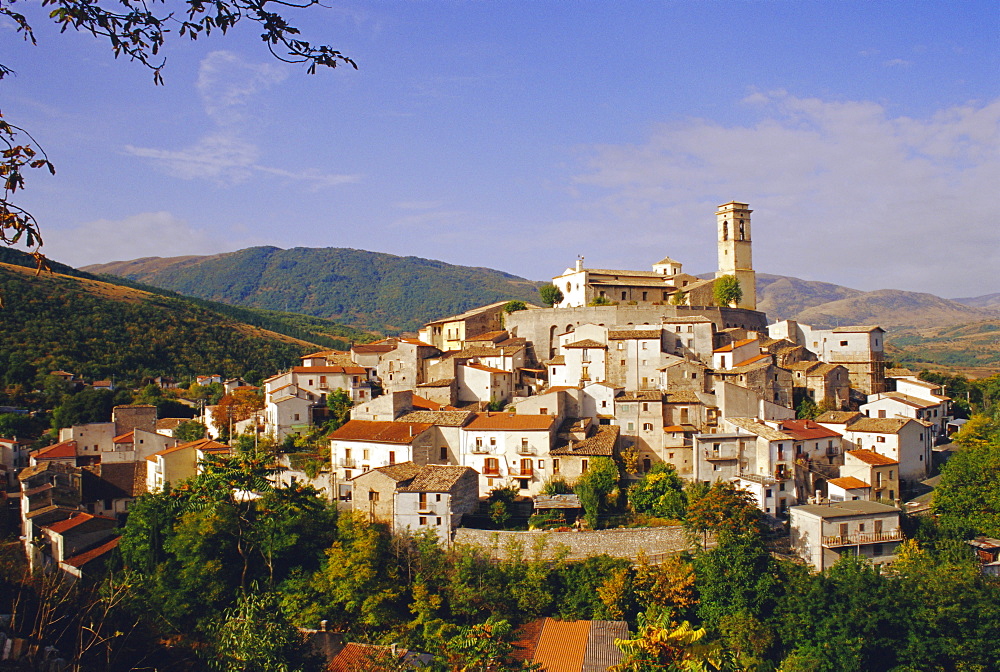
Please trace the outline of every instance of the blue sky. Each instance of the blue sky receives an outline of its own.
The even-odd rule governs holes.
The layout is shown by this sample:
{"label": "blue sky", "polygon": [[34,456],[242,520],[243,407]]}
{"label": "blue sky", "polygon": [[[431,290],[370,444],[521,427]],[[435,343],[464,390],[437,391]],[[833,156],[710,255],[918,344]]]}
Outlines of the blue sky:
{"label": "blue sky", "polygon": [[496,268],[534,279],[551,278],[583,254],[589,266],[643,269],[668,254],[696,273],[715,269],[714,206],[734,199],[751,203],[756,270],[874,290],[884,287],[967,297],[1000,291],[1000,225],[994,203],[1000,176],[1000,10],[996,2],[554,2],[341,2],[292,14],[307,39],[332,44],[360,65],[310,75],[272,59],[248,23],[225,37],[167,43],[166,86],[155,86],[144,67],[113,58],[107,45],[85,35],[56,33],[34,0],[22,8],[36,27],[39,46],[24,45],[7,26],[0,27],[0,60],[18,73],[0,83],[0,110],[8,120],[30,129],[58,167],[56,176],[31,176],[21,201],[42,220],[49,256],[76,266],[138,257],[212,253],[259,245],[358,248]]}

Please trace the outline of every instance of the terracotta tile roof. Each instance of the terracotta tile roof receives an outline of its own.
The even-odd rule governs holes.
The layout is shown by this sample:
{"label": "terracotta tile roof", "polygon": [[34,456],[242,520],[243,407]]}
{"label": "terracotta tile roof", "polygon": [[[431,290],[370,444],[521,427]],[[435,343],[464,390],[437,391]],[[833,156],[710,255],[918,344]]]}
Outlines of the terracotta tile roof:
{"label": "terracotta tile roof", "polygon": [[620,427],[616,425],[601,425],[593,436],[573,444],[561,447],[550,451],[550,455],[570,456],[574,455],[585,456],[598,456],[611,457],[614,453],[614,449],[620,433]]}
{"label": "terracotta tile roof", "polygon": [[498,357],[502,356],[507,357],[511,356],[526,348],[524,345],[513,345],[515,346],[503,348],[503,354],[499,348],[480,346],[466,347],[461,350],[451,351],[445,354],[441,359],[462,359],[481,358]]}
{"label": "terracotta tile roof", "polygon": [[399,444],[403,445],[411,443],[415,438],[433,426],[429,423],[419,423],[388,421],[376,421],[356,420],[352,419],[329,435],[330,440],[359,441]]}
{"label": "terracotta tile roof", "polygon": [[701,403],[701,400],[696,392],[688,390],[675,390],[666,392],[664,396],[664,403]]}
{"label": "terracotta tile roof", "polygon": [[897,465],[898,461],[870,450],[853,450],[845,453],[867,464],[875,466]]}
{"label": "terracotta tile roof", "polygon": [[325,669],[329,672],[367,672],[375,665],[389,664],[407,657],[408,649],[397,648],[394,655],[390,646],[375,645],[354,643],[347,643],[333,658]]}
{"label": "terracotta tile roof", "polygon": [[660,339],[662,334],[662,329],[624,329],[620,330],[610,330],[607,337],[612,340],[647,339]]}
{"label": "terracotta tile roof", "polygon": [[506,374],[510,376],[511,372],[500,369],[479,364],[464,364],[463,366],[477,370],[494,374]]}
{"label": "terracotta tile roof", "polygon": [[614,399],[616,403],[623,402],[648,401],[657,402],[661,402],[663,398],[663,393],[659,390],[643,390],[639,391],[628,391]]}
{"label": "terracotta tile roof", "polygon": [[92,521],[97,521],[99,527],[114,527],[118,524],[115,519],[102,516],[98,516],[83,512],[78,513],[78,514],[64,520],[44,526],[53,533],[63,534]]}
{"label": "terracotta tile roof", "polygon": [[534,655],[538,640],[545,623],[545,618],[539,618],[525,624],[515,633],[517,638],[513,641],[514,649],[510,656],[517,661],[531,661]]}
{"label": "terracotta tile roof", "polygon": [[558,621],[547,617],[536,646],[533,662],[539,664],[547,672],[580,672],[583,666],[590,629],[590,621]]}
{"label": "terracotta tile roof", "polygon": [[414,410],[419,411],[438,411],[443,409],[443,404],[435,402],[415,394],[411,398],[411,404]]}
{"label": "terracotta tile roof", "polygon": [[492,342],[508,339],[508,332],[504,330],[499,331],[492,331],[474,336],[468,337],[464,340],[467,342],[488,341]]}
{"label": "terracotta tile roof", "polygon": [[857,411],[828,411],[818,416],[815,421],[819,423],[836,424],[843,424],[848,425],[852,422],[865,416]]}
{"label": "terracotta tile roof", "polygon": [[292,372],[299,374],[335,374],[362,375],[368,374],[365,368],[357,366],[313,366],[311,367],[299,366],[292,368]]}
{"label": "terracotta tile roof", "polygon": [[313,353],[307,354],[300,357],[300,359],[323,358],[335,352],[334,350],[325,350]]}
{"label": "terracotta tile roof", "polygon": [[592,339],[584,339],[576,342],[566,344],[560,347],[566,348],[579,349],[589,348],[607,349],[607,345]]}
{"label": "terracotta tile roof", "polygon": [[180,444],[154,453],[146,458],[149,461],[156,462],[157,456],[168,455],[180,451],[190,449],[197,450],[201,450],[205,452],[223,452],[227,451],[231,448],[226,445],[207,438],[197,440]]}
{"label": "terracotta tile roof", "polygon": [[752,418],[740,418],[725,418],[726,422],[745,430],[769,441],[792,440],[791,436],[772,427],[763,423],[759,422]]}
{"label": "terracotta tile roof", "polygon": [[555,416],[535,414],[518,414],[502,412],[477,413],[475,418],[465,428],[469,430],[489,431],[500,430],[542,431],[551,429],[556,420]]}
{"label": "terracotta tile roof", "polygon": [[62,442],[30,452],[30,456],[37,460],[67,459],[76,457],[77,451],[77,441],[71,440]]}
{"label": "terracotta tile roof", "polygon": [[398,489],[404,492],[449,492],[458,482],[464,476],[470,473],[475,475],[475,479],[478,483],[478,473],[470,467],[446,465],[426,465],[415,475],[409,485]]}
{"label": "terracotta tile roof", "polygon": [[826,438],[841,437],[840,433],[825,427],[812,420],[787,420],[782,422],[782,431],[790,435],[793,439],[801,441]]}
{"label": "terracotta tile roof", "polygon": [[119,545],[120,537],[116,537],[94,548],[66,559],[61,564],[69,565],[79,569],[96,559],[100,558],[115,549]]}
{"label": "terracotta tile roof", "polygon": [[580,389],[576,386],[562,385],[560,386],[553,386],[546,389],[539,393],[538,397],[539,396],[547,394],[565,391]]}
{"label": "terracotta tile roof", "polygon": [[828,484],[836,486],[845,489],[871,488],[870,484],[857,478],[851,476],[829,479]]}
{"label": "terracotta tile roof", "polygon": [[441,410],[416,410],[398,418],[396,422],[425,423],[438,426],[460,427],[465,425],[474,414],[472,411],[462,410],[449,411]]}
{"label": "terracotta tile roof", "polygon": [[378,342],[379,343],[363,344],[357,344],[352,346],[352,352],[362,354],[382,354],[396,350],[396,343]]}
{"label": "terracotta tile roof", "polygon": [[734,366],[733,369],[737,369],[755,364],[764,360],[767,360],[769,363],[772,356],[770,353],[761,353],[739,363]]}
{"label": "terracotta tile roof", "polygon": [[427,326],[448,322],[464,320],[506,305],[507,301],[506,300],[471,309],[463,313],[429,322],[424,325]]}
{"label": "terracotta tile roof", "polygon": [[[418,474],[422,467],[411,461],[404,462],[380,467],[370,470],[376,471],[390,478],[398,483],[408,481],[413,478]],[[355,480],[371,472],[365,472],[350,479]]]}
{"label": "terracotta tile roof", "polygon": [[455,382],[455,378],[446,378],[427,382],[419,384],[417,387],[449,387]]}
{"label": "terracotta tile roof", "polygon": [[608,668],[618,665],[622,662],[623,654],[615,642],[619,640],[628,639],[628,624],[623,621],[592,621],[582,672],[606,672]]}
{"label": "terracotta tile roof", "polygon": [[861,417],[847,427],[847,431],[854,432],[866,432],[886,434],[897,434],[912,419],[906,418],[879,418]]}
{"label": "terracotta tile roof", "polygon": [[545,363],[550,366],[561,365],[565,365],[565,355],[557,355]]}
{"label": "terracotta tile roof", "polygon": [[875,399],[869,400],[869,404],[882,399],[891,399],[912,407],[920,409],[935,407],[940,405],[942,400],[929,401],[899,392],[887,392],[877,394]]}
{"label": "terracotta tile roof", "polygon": [[864,333],[876,330],[885,331],[881,327],[874,325],[872,326],[853,326],[837,327],[832,330],[833,333]]}
{"label": "terracotta tile roof", "polygon": [[121,435],[117,436],[113,438],[113,444],[130,444],[134,443],[134,430]]}
{"label": "terracotta tile roof", "polygon": [[755,338],[745,339],[736,341],[727,345],[714,350],[713,353],[721,353],[730,352],[737,348],[747,345],[758,339]]}
{"label": "terracotta tile roof", "polygon": [[820,362],[816,361],[803,361],[799,362],[795,362],[790,364],[782,368],[792,371],[799,371],[805,373],[820,365]]}
{"label": "terracotta tile roof", "polygon": [[155,428],[157,430],[174,430],[180,423],[189,421],[191,419],[185,418],[161,418],[156,421]]}
{"label": "terracotta tile roof", "polygon": [[592,269],[583,269],[592,275],[596,274],[603,275],[617,276],[626,278],[630,277],[639,278],[657,278],[661,279],[670,277],[654,271],[623,270],[617,269],[601,269],[596,268]]}

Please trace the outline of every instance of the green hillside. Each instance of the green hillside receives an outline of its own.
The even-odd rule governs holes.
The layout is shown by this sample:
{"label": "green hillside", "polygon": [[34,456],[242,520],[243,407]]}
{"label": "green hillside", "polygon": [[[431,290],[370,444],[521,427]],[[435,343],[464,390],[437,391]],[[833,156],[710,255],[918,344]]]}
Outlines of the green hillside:
{"label": "green hillside", "polygon": [[97,280],[54,273],[35,275],[33,269],[0,263],[0,293],[5,305],[0,311],[0,369],[26,365],[40,372],[63,369],[88,379],[108,378],[137,380],[145,376],[163,374],[182,379],[198,374],[217,373],[226,376],[243,375],[251,371],[269,373],[289,366],[304,353],[320,348],[320,344],[286,336],[241,322],[180,297],[166,296]]}
{"label": "green hillside", "polygon": [[273,247],[258,247],[225,254],[201,257],[150,258],[85,267],[87,271],[118,276],[196,297],[229,304],[296,313],[335,320],[362,328],[392,333],[415,330],[428,321],[501,300],[514,299],[536,302],[539,283],[491,269],[459,266],[438,261],[343,248],[297,248],[286,250]]}

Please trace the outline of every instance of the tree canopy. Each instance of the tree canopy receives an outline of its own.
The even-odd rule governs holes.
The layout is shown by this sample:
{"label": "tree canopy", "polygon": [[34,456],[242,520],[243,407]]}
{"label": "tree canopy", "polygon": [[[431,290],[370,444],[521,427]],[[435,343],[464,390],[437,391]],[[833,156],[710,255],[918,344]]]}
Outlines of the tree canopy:
{"label": "tree canopy", "polygon": [[735,275],[725,275],[716,279],[713,286],[713,298],[718,306],[733,306],[742,301],[743,295],[743,291],[740,283],[738,279]]}

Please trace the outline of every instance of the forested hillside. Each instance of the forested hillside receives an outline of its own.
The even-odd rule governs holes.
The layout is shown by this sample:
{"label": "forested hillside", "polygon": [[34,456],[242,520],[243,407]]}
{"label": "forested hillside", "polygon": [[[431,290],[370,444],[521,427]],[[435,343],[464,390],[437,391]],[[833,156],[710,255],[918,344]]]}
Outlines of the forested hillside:
{"label": "forested hillside", "polygon": [[124,277],[187,295],[224,303],[298,313],[341,321],[356,326],[390,333],[417,329],[428,321],[501,300],[514,299],[538,302],[538,283],[492,269],[457,266],[438,261],[342,248],[297,248],[286,250],[273,247],[260,247],[206,257],[150,258],[85,267],[87,271]]}
{"label": "forested hillside", "polygon": [[241,322],[181,298],[164,296],[100,281],[44,272],[36,276],[32,269],[0,263],[0,292],[5,306],[0,312],[0,364],[6,371],[16,368],[26,373],[63,369],[88,379],[133,379],[162,374],[181,378],[204,373],[218,373],[225,376],[243,375],[250,371],[271,372],[286,367],[307,351],[318,349],[319,344],[289,337]]}

